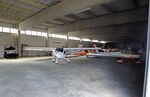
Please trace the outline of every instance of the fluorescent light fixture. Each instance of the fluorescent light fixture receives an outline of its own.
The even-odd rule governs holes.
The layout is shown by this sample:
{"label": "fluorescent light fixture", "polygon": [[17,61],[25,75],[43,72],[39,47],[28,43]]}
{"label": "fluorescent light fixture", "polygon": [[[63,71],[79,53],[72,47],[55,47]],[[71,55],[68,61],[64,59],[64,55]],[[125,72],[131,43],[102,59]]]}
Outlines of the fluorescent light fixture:
{"label": "fluorescent light fixture", "polygon": [[87,38],[83,38],[82,41],[88,41],[86,42],[90,41],[91,41],[91,40]]}
{"label": "fluorescent light fixture", "polygon": [[107,42],[105,41],[101,41],[99,42],[105,44]]}
{"label": "fluorescent light fixture", "polygon": [[99,43],[99,41],[97,40],[92,40],[92,42]]}
{"label": "fluorescent light fixture", "polygon": [[86,11],[92,9],[89,7],[87,8],[85,8],[75,12],[75,14],[76,14]]}

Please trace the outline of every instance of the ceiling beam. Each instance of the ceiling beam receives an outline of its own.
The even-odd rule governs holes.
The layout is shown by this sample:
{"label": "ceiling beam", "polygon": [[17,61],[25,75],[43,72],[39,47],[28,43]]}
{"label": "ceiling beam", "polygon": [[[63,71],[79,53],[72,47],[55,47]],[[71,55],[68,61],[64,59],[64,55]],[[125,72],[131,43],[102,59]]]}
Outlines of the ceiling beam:
{"label": "ceiling beam", "polygon": [[133,23],[137,22],[146,21],[148,20],[148,13],[147,9],[148,11],[147,7],[144,8],[136,9],[128,11],[126,11],[122,12],[109,15],[102,16],[94,18],[81,21],[68,24],[67,24],[60,26],[59,26],[52,28],[48,29],[51,30],[49,31],[54,33],[61,32],[74,31],[79,30],[91,28],[96,27],[107,26],[112,25],[116,25],[129,23]]}
{"label": "ceiling beam", "polygon": [[34,28],[37,28],[46,29],[47,27],[39,25],[35,25],[37,26],[34,26]]}
{"label": "ceiling beam", "polygon": [[39,24],[43,22],[47,22],[48,20],[50,21],[56,18],[59,18],[75,12],[86,8],[90,6],[92,6],[96,4],[102,4],[113,1],[114,0],[63,0],[63,1],[55,5],[48,8],[33,16],[27,19],[19,24],[19,29],[25,29],[29,27],[31,27],[35,25]]}
{"label": "ceiling beam", "polygon": [[115,13],[115,9],[114,11],[112,8],[105,4],[99,6],[103,8],[106,10],[110,13],[113,14],[111,13]]}
{"label": "ceiling beam", "polygon": [[32,13],[33,11],[20,7],[10,4],[0,1],[0,8],[8,8],[18,11],[18,12],[22,12],[23,14],[23,12],[28,13]]}
{"label": "ceiling beam", "polygon": [[73,14],[68,14],[70,15],[66,15],[66,17],[71,18],[75,20],[79,20],[83,19]]}
{"label": "ceiling beam", "polygon": [[69,21],[59,18],[55,18],[57,19],[53,19],[56,21],[65,23],[69,23]]}
{"label": "ceiling beam", "polygon": [[46,8],[47,6],[43,4],[38,3],[32,0],[17,0],[19,1],[33,6],[40,8]]}
{"label": "ceiling beam", "polygon": [[33,27],[26,30],[30,30],[40,32],[47,32],[47,29],[43,28],[35,27]]}
{"label": "ceiling beam", "polygon": [[54,25],[47,23],[43,23],[39,24],[47,27],[53,27]]}
{"label": "ceiling beam", "polygon": [[140,6],[139,2],[137,1],[139,0],[131,0],[133,4],[136,8],[139,8]]}
{"label": "ceiling beam", "polygon": [[82,13],[87,15],[91,17],[96,17],[97,15],[93,12],[89,10],[83,12]]}
{"label": "ceiling beam", "polygon": [[[45,22],[47,23],[54,26],[57,26],[62,25],[54,22]],[[51,27],[51,26],[50,25],[50,27]]]}

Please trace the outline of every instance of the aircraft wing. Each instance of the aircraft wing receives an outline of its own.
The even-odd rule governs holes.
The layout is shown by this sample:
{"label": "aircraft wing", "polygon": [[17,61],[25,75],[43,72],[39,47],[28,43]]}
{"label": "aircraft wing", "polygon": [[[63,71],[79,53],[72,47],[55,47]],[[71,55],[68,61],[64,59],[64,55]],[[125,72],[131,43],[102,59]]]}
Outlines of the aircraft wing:
{"label": "aircraft wing", "polygon": [[[47,51],[51,51],[56,49],[58,48],[45,47],[24,47],[23,51],[24,50],[33,51],[45,51],[46,52]],[[103,50],[100,48],[61,48],[64,49],[66,51],[73,51],[86,50]]]}
{"label": "aircraft wing", "polygon": [[31,51],[45,51],[46,52],[51,51],[55,48],[45,47],[24,47],[23,51],[24,50]]}
{"label": "aircraft wing", "polygon": [[86,55],[91,56],[95,56],[99,57],[97,56],[102,57],[112,57],[125,58],[132,58],[130,59],[134,58],[137,59],[135,58],[140,58],[140,55],[136,54],[124,54],[120,52],[103,52],[99,53],[89,53]]}
{"label": "aircraft wing", "polygon": [[100,48],[64,48],[64,50],[103,50]]}

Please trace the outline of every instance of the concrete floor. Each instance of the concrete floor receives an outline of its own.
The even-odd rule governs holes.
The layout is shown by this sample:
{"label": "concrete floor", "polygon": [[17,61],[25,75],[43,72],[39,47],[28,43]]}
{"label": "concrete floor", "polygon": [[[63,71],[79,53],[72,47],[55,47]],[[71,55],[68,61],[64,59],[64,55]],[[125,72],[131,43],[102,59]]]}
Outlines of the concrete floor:
{"label": "concrete floor", "polygon": [[0,60],[0,97],[142,97],[142,89],[143,71],[143,67],[142,65],[132,64],[133,63],[119,64],[115,63],[115,59],[111,58],[73,58],[71,59],[71,63],[67,63],[64,61],[58,63],[60,64],[55,64],[50,61],[47,57],[42,57],[44,58],[29,58],[12,60],[8,60],[4,59]]}

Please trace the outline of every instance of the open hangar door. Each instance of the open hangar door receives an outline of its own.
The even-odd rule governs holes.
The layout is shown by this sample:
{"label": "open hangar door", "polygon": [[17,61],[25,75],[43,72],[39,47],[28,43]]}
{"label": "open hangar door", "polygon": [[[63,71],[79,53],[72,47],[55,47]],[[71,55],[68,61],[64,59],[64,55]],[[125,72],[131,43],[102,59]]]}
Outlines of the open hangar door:
{"label": "open hangar door", "polygon": [[[75,16],[82,17],[81,20],[76,22],[68,23],[67,25],[67,23],[61,26],[58,26],[54,28],[49,28],[49,32],[57,33],[59,34],[63,33],[63,32],[68,34],[71,36],[78,36],[84,39],[99,40],[101,43],[96,44],[99,46],[104,46],[104,48],[108,48],[133,49],[137,51],[142,51],[141,59],[143,63],[141,64],[128,64],[129,68],[130,68],[129,72],[127,71],[131,76],[128,77],[132,79],[127,80],[132,83],[136,91],[133,91],[137,97],[142,97],[144,84],[145,64],[146,52],[148,24],[148,0],[127,0],[123,1],[119,0],[115,0],[102,5],[96,5],[73,14]],[[82,43],[87,46],[91,45],[89,44],[91,43],[82,41]],[[125,65],[119,66],[123,68],[124,68]],[[73,15],[69,15],[67,16],[71,16]],[[84,19],[83,21],[82,19],[83,17]]]}

